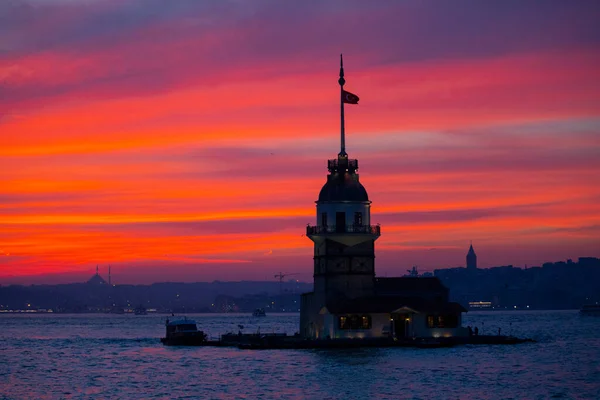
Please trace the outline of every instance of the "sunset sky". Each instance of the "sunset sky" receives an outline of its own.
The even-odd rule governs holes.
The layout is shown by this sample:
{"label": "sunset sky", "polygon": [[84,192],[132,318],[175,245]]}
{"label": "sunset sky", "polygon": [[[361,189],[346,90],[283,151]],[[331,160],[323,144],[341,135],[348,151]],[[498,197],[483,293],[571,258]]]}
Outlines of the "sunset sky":
{"label": "sunset sky", "polygon": [[111,264],[116,283],[147,283],[159,281],[272,280],[280,270],[304,281],[312,281],[312,243],[304,236],[306,223],[315,224],[315,201],[327,175],[326,160],[339,152],[339,53],[344,53],[347,89],[360,96],[360,105],[346,106],[347,152],[361,163],[360,177],[372,201],[372,222],[381,224],[382,236],[376,243],[376,273],[381,276],[402,275],[415,264],[421,272],[462,265],[471,239],[481,267],[511,264],[521,266],[600,254],[600,3],[596,1],[194,1],[9,0],[0,2],[0,283],[50,283],[84,281],[100,266],[102,275]]}

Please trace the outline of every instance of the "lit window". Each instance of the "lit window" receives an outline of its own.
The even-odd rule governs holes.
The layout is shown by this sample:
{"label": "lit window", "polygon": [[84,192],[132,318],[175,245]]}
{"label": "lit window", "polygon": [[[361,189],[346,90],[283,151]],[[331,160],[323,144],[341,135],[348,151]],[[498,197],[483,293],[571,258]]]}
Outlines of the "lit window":
{"label": "lit window", "polygon": [[459,317],[454,314],[449,314],[445,315],[427,315],[427,328],[456,328],[459,324]]}
{"label": "lit window", "polygon": [[340,316],[338,320],[340,329],[347,329],[356,330],[367,329],[371,329],[372,323],[371,316],[367,315],[361,315],[363,316],[355,315],[350,315],[346,316]]}
{"label": "lit window", "polygon": [[427,318],[427,327],[429,328],[433,328],[435,327],[434,316],[432,315],[428,315]]}
{"label": "lit window", "polygon": [[438,316],[437,326],[441,328],[445,327],[444,322],[444,316],[440,316],[442,315]]}
{"label": "lit window", "polygon": [[371,321],[370,316],[362,316],[362,329],[370,329],[371,325]]}

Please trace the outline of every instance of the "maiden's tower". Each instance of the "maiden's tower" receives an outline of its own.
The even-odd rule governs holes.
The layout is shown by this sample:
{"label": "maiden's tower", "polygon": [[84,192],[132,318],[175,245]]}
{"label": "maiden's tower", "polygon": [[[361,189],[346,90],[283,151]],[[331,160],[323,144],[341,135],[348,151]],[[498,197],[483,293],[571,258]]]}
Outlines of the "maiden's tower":
{"label": "maiden's tower", "polygon": [[371,203],[365,188],[359,180],[358,169],[358,160],[349,158],[345,146],[344,104],[358,104],[359,97],[343,89],[345,84],[342,59],[339,78],[341,109],[341,146],[337,157],[327,161],[328,172],[327,180],[320,192],[316,205],[316,224],[307,226],[307,237],[314,242],[314,291],[303,294],[301,303],[300,334],[307,339],[370,338],[392,337],[397,338],[416,337],[461,336],[468,334],[466,329],[461,327],[461,313],[466,311],[461,305],[448,301],[448,290],[436,277],[417,277],[377,278],[375,271],[375,243],[381,233],[379,225],[372,225],[370,214]]}

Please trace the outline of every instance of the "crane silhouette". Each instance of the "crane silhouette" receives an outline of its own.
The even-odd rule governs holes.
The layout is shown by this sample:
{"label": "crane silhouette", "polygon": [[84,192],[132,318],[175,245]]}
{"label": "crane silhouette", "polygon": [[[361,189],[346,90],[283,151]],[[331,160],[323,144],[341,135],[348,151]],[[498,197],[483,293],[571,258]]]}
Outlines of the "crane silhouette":
{"label": "crane silhouette", "polygon": [[280,272],[279,274],[275,274],[274,277],[279,279],[279,283],[280,295],[282,292],[282,283],[284,278],[288,276],[297,275],[300,273],[286,273]]}

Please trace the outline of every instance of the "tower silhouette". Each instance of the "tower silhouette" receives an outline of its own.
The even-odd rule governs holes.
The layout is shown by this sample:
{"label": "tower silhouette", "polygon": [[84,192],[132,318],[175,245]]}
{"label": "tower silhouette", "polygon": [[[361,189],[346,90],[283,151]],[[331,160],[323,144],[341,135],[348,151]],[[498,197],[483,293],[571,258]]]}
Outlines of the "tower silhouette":
{"label": "tower silhouette", "polygon": [[467,269],[472,270],[477,269],[477,257],[475,253],[473,247],[471,242],[471,244],[469,250],[466,256],[466,263]]}
{"label": "tower silhouette", "polygon": [[359,180],[357,159],[349,159],[345,146],[344,103],[358,104],[358,96],[344,90],[345,81],[342,61],[341,60],[339,82],[341,93],[341,130],[340,151],[335,159],[331,159],[327,161],[328,171],[327,180],[320,192],[316,205],[316,226],[307,225],[306,235],[314,244],[314,291],[303,297],[301,316],[301,326],[306,336],[313,337],[318,334],[315,327],[323,324],[319,322],[319,310],[331,303],[345,298],[350,299],[372,296],[375,291],[375,274],[374,270],[375,242],[380,235],[380,226],[371,226],[370,215],[370,202],[367,192]]}

